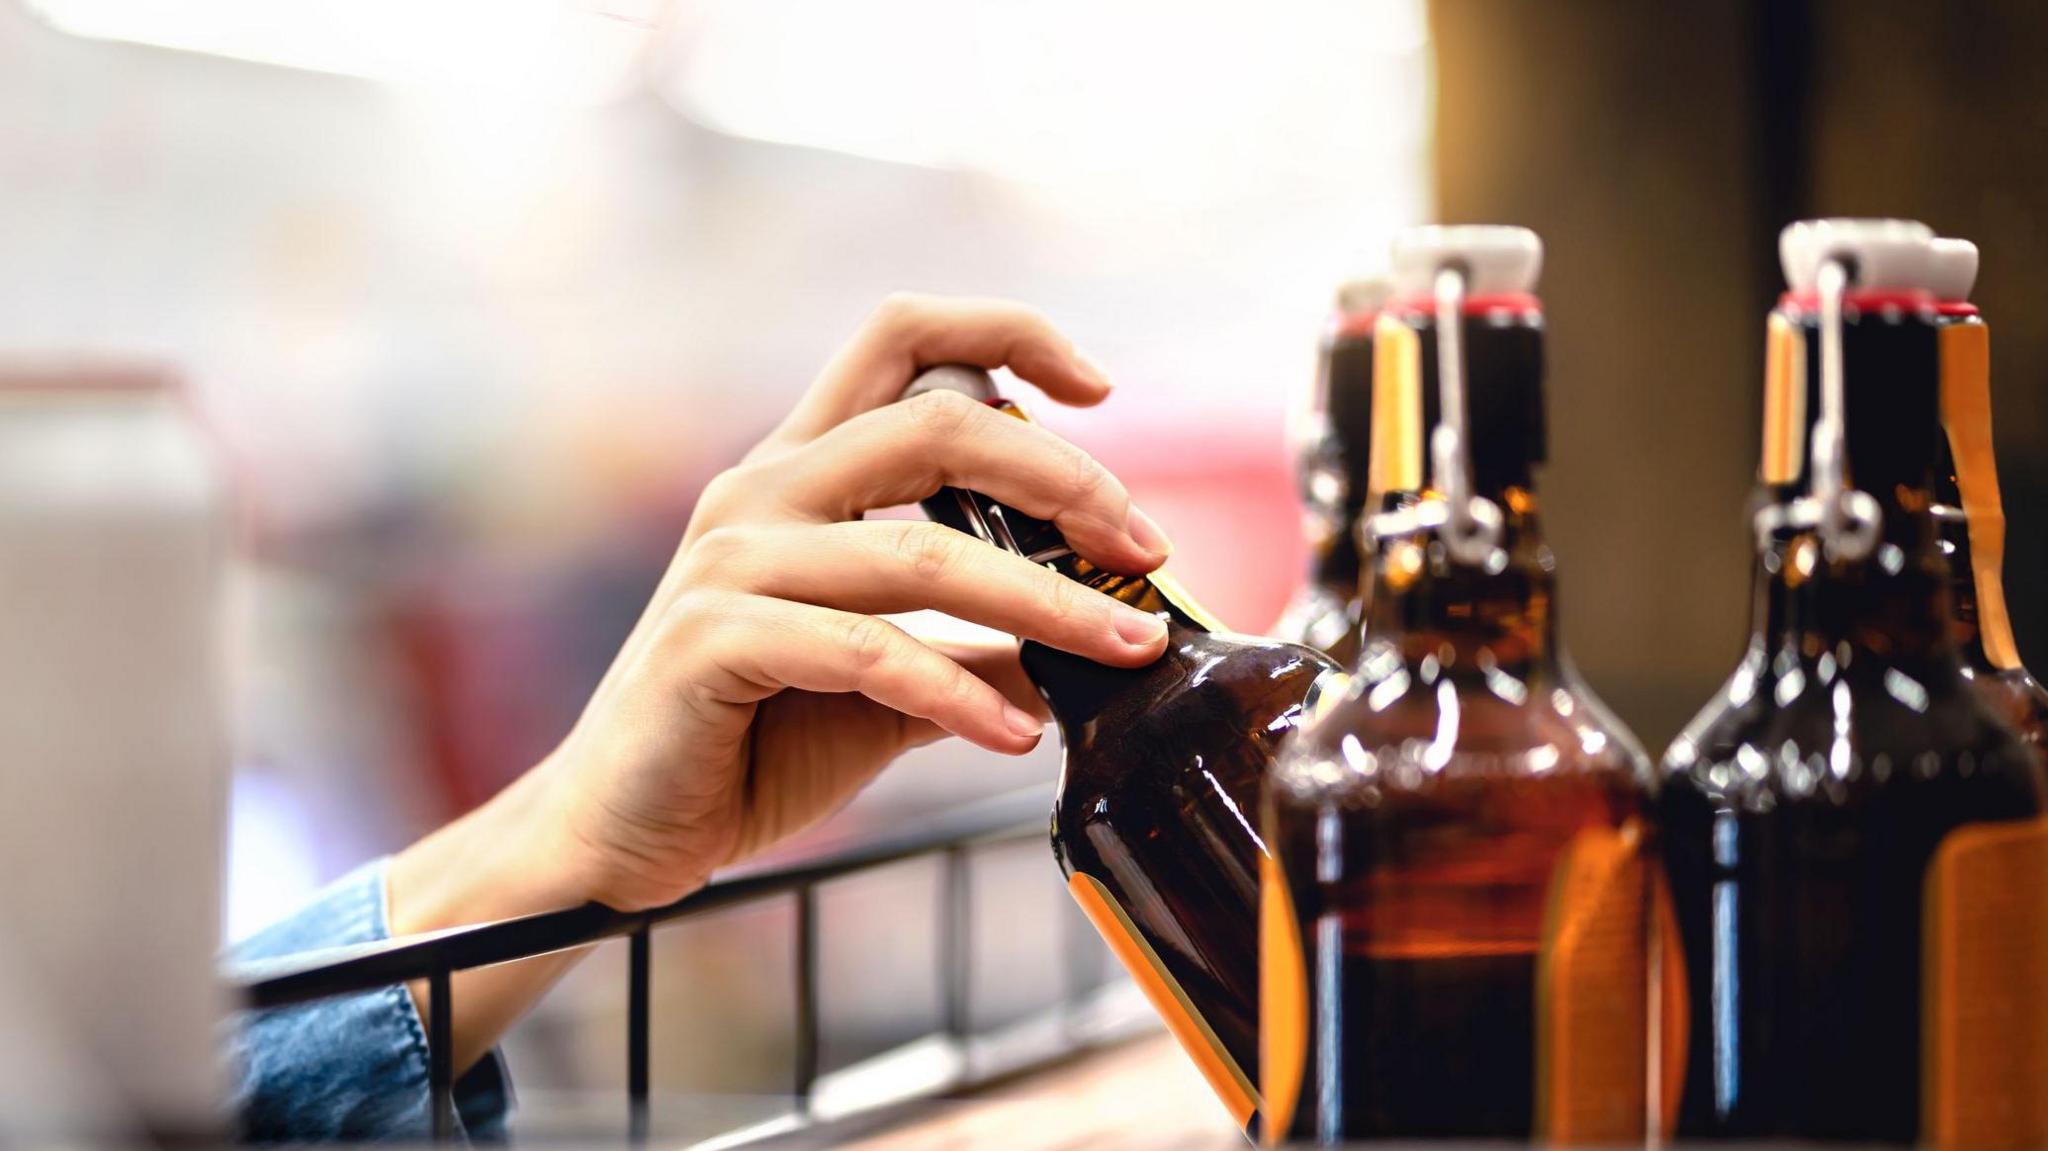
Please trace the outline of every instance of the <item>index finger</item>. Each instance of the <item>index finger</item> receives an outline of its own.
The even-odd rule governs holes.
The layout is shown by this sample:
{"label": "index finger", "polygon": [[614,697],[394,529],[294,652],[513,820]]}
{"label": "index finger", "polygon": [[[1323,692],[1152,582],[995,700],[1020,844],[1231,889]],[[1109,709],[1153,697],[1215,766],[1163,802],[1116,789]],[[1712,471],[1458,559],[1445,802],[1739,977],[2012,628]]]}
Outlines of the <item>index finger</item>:
{"label": "index finger", "polygon": [[830,361],[796,407],[768,439],[785,445],[807,442],[852,417],[894,402],[919,371],[939,363],[965,363],[987,368],[1006,367],[1059,402],[1084,407],[1100,402],[1112,389],[1108,379],[1045,315],[1027,306],[1004,300],[932,297],[902,294],[891,296],[870,316],[856,336]]}

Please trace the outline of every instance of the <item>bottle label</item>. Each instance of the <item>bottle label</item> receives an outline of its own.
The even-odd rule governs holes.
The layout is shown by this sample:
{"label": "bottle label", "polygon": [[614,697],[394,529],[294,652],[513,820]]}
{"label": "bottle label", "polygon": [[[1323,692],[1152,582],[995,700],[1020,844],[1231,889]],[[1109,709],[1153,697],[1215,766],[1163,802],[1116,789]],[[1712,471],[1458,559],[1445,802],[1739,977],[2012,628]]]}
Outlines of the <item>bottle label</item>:
{"label": "bottle label", "polygon": [[1641,1141],[1650,1107],[1648,1063],[1652,1001],[1648,920],[1654,902],[1638,824],[1632,822],[1621,828],[1588,828],[1575,836],[1555,866],[1537,962],[1536,1002],[1536,1129],[1547,1141],[1578,1144]]}
{"label": "bottle label", "polygon": [[1648,1114],[1657,1120],[1660,1139],[1668,1139],[1674,1132],[1685,1078],[1691,1019],[1685,954],[1667,878],[1661,867],[1652,869],[1652,911],[1655,929],[1652,941],[1650,986],[1655,996],[1648,1012],[1655,1029],[1649,1047],[1658,1060],[1649,1085],[1656,1095],[1649,1100]]}
{"label": "bottle label", "polygon": [[1923,1141],[1932,1147],[1962,1149],[2038,1147],[2048,1142],[2048,817],[2033,820],[1970,825],[1947,835],[1929,864],[1924,901],[1922,1109]]}
{"label": "bottle label", "polygon": [[1271,854],[1261,858],[1260,989],[1260,1033],[1261,1087],[1265,1103],[1264,1142],[1274,1146],[1288,1138],[1304,1075],[1308,1036],[1308,1004],[1306,990],[1306,961],[1291,896],[1277,860]]}
{"label": "bottle label", "polygon": [[1194,1008],[1184,991],[1105,886],[1091,876],[1076,872],[1070,877],[1069,888],[1080,907],[1139,987],[1239,1126],[1247,1126],[1258,1110],[1258,1097],[1249,1079]]}
{"label": "bottle label", "polygon": [[1151,573],[1146,577],[1162,596],[1200,626],[1211,632],[1229,632],[1229,628],[1192,597],[1178,581],[1161,569]]}
{"label": "bottle label", "polygon": [[1803,469],[1807,434],[1806,409],[1808,377],[1806,361],[1806,342],[1798,327],[1782,314],[1772,312],[1767,323],[1766,368],[1760,479],[1767,484],[1787,485],[1796,482]]}
{"label": "bottle label", "polygon": [[1988,358],[1988,327],[1981,323],[1957,323],[1940,330],[1942,420],[1946,430],[1966,520],[1977,599],[1977,626],[1986,657],[1994,667],[2007,670],[2021,666],[2003,595],[2002,573],[2005,526],[1993,448]]}
{"label": "bottle label", "polygon": [[1384,493],[1420,490],[1423,485],[1424,440],[1428,433],[1423,426],[1421,342],[1417,330],[1391,316],[1383,316],[1376,329],[1372,411],[1370,425],[1371,451],[1368,467],[1369,483],[1368,508]]}

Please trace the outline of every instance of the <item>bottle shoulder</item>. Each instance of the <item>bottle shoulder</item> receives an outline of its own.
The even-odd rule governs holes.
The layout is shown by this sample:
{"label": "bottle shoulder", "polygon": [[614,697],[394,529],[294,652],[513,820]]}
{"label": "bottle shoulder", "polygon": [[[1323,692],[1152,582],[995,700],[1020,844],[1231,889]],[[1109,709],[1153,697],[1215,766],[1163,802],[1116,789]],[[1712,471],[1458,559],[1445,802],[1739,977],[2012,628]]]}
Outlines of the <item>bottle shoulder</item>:
{"label": "bottle shoulder", "polygon": [[1752,805],[1807,799],[1844,805],[1876,792],[1926,785],[2011,790],[2048,797],[2041,764],[1954,665],[1939,661],[1908,666],[1861,652],[1845,666],[1831,657],[1791,658],[1754,645],[1714,699],[1675,739],[1659,765],[1664,786],[1698,792],[1714,800]]}
{"label": "bottle shoulder", "polygon": [[1124,789],[1132,779],[1149,786],[1193,771],[1247,781],[1254,790],[1281,741],[1303,718],[1313,697],[1332,683],[1338,668],[1324,654],[1301,645],[1244,635],[1186,630],[1176,632],[1166,653],[1152,665],[1122,673],[1122,681],[1103,706],[1082,714],[1054,708],[1065,750],[1061,800],[1092,804],[1094,796]]}
{"label": "bottle shoulder", "polygon": [[1369,650],[1341,695],[1321,708],[1288,745],[1274,769],[1274,789],[1303,798],[1363,786],[1414,789],[1459,779],[1613,776],[1631,786],[1651,786],[1650,762],[1636,739],[1563,660],[1540,675],[1519,678],[1499,668],[1453,670],[1384,662],[1384,649]]}
{"label": "bottle shoulder", "polygon": [[2048,691],[2024,666],[2004,669],[1965,669],[1965,675],[1977,692],[1996,712],[2010,723],[2024,742],[2037,748],[2048,748]]}
{"label": "bottle shoulder", "polygon": [[1279,714],[1300,706],[1325,679],[1342,670],[1326,653],[1301,643],[1232,632],[1177,631],[1160,663],[1166,673],[1156,705],[1170,706],[1191,695],[1227,696],[1248,714]]}
{"label": "bottle shoulder", "polygon": [[1331,655],[1342,662],[1337,650],[1356,635],[1359,623],[1356,596],[1321,583],[1309,583],[1297,591],[1272,628],[1273,635],[1284,641],[1293,642]]}

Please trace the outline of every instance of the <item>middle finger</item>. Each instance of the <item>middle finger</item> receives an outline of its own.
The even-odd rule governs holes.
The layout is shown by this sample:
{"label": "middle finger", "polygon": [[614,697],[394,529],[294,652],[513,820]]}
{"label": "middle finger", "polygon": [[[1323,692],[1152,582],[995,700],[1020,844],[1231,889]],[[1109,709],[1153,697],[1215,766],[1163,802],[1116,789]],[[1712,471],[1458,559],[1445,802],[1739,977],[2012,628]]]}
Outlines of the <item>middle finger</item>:
{"label": "middle finger", "polygon": [[1158,526],[1134,505],[1121,482],[1089,454],[1045,429],[949,391],[934,391],[854,418],[777,461],[782,499],[799,514],[818,520],[852,520],[867,511],[922,500],[945,486],[968,488],[1038,518],[1052,520],[1075,551],[1099,565],[1124,573],[1150,572],[1166,559],[1172,546]]}
{"label": "middle finger", "polygon": [[921,521],[856,521],[813,526],[780,524],[724,531],[717,540],[707,538],[711,579],[744,592],[864,614],[896,613],[929,608],[1115,666],[1140,666],[1157,658],[1164,649],[1167,628],[1162,620],[1052,571],[948,527]]}

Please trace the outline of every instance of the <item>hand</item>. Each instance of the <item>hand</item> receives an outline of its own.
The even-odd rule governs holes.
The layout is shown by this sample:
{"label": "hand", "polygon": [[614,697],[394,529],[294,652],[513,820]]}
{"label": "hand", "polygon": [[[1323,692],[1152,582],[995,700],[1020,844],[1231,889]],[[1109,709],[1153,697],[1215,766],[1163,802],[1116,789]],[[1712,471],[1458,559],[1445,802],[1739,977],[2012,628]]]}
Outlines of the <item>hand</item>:
{"label": "hand", "polygon": [[[1058,525],[1077,552],[1107,569],[1142,574],[1163,563],[1170,545],[1115,478],[1086,454],[1043,429],[944,391],[894,403],[917,370],[946,361],[1008,367],[1058,401],[1087,406],[1107,396],[1108,381],[1039,314],[1011,303],[896,297],[882,305],[769,438],[707,487],[661,584],[574,728],[550,758],[484,807],[394,858],[390,874],[394,929],[418,930],[595,900],[626,911],[665,904],[700,886],[711,873],[830,814],[902,751],[952,732],[990,750],[1021,754],[1039,741],[1043,714],[1016,666],[1015,645],[980,652],[923,643],[876,614],[931,608],[1110,664],[1139,667],[1162,654],[1166,631],[1158,619],[949,528],[922,522],[861,520],[866,511],[914,502],[948,485],[975,489]],[[482,1006],[468,989],[453,996],[464,1053],[472,1058],[547,984],[481,970],[504,981]]]}
{"label": "hand", "polygon": [[1166,631],[1157,619],[959,532],[922,521],[862,522],[863,512],[917,501],[946,485],[969,487],[1056,522],[1079,552],[1113,570],[1145,573],[1165,560],[1166,541],[1131,505],[1123,486],[1091,457],[1044,430],[948,392],[893,402],[920,368],[945,361],[1009,367],[1059,400],[1087,405],[1105,397],[1109,384],[1038,313],[1010,304],[901,298],[884,305],[777,430],[705,490],[676,557],[648,609],[549,769],[563,775],[564,819],[577,842],[590,896],[626,910],[669,902],[702,883],[711,871],[787,836],[834,810],[903,750],[950,732],[995,751],[1017,754],[1036,746],[1043,725],[955,655],[920,642],[875,614],[930,608],[1116,665],[1139,666],[1161,655]]}

